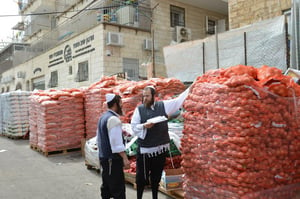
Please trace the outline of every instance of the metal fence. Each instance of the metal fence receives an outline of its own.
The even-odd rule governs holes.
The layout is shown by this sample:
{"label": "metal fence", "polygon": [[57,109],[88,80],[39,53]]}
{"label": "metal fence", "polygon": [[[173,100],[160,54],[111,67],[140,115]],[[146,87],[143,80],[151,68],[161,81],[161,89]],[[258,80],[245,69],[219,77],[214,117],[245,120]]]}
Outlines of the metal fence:
{"label": "metal fence", "polygon": [[[165,47],[164,52],[165,62],[167,70],[167,75],[170,77],[175,77],[185,82],[194,80],[197,76],[201,75],[210,70],[238,65],[238,64],[249,65],[256,67],[261,67],[262,65],[266,65],[279,68],[284,72],[289,66],[289,62],[288,53],[289,51],[286,36],[287,35],[284,16],[280,16],[272,19],[263,21],[241,28],[214,35],[201,40],[196,40],[192,42],[188,42],[173,46]],[[182,68],[186,68],[187,66],[189,70],[182,74]]]}

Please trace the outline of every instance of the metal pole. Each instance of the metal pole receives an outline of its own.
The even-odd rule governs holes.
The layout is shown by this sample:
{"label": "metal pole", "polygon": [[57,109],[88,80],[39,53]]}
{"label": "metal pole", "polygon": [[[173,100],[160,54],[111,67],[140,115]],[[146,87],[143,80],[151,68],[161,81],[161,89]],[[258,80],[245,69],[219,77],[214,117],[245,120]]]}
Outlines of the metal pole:
{"label": "metal pole", "polygon": [[219,54],[218,39],[217,26],[215,26],[215,30],[216,42],[216,53],[217,65],[218,70],[219,68]]}
{"label": "metal pole", "polygon": [[156,8],[159,4],[158,2],[151,10],[150,27],[151,31],[152,45],[152,74],[153,72],[152,77],[156,77],[155,64],[155,51],[154,44],[155,42],[154,37],[154,33],[153,18],[153,13]]}
{"label": "metal pole", "polygon": [[151,30],[152,46],[152,77],[156,77],[155,66],[155,54],[154,41],[155,43],[154,38],[154,30],[153,25],[153,21],[151,18]]}
{"label": "metal pole", "polygon": [[288,24],[286,16],[285,19],[285,35],[286,41],[285,39],[286,43],[285,41],[286,51],[286,62],[287,68],[290,68],[290,47],[289,43],[288,28]]}
{"label": "metal pole", "polygon": [[244,32],[244,55],[245,65],[247,65],[247,41],[246,32]]}
{"label": "metal pole", "polygon": [[202,52],[203,59],[203,74],[206,72],[205,67],[205,44],[203,41],[203,47],[202,45],[203,53]]}

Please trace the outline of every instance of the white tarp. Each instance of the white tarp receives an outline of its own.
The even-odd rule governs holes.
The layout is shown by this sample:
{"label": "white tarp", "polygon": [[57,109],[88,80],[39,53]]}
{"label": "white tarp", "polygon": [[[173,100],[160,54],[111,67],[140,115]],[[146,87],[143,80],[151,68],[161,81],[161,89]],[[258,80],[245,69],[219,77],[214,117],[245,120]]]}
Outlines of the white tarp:
{"label": "white tarp", "polygon": [[201,40],[197,40],[164,47],[163,51],[165,60],[166,69],[168,77],[174,77],[179,79],[184,82],[192,81],[198,76],[211,69],[224,68],[240,64],[250,65],[256,67],[260,67],[263,65],[267,65],[279,68],[284,71],[287,69],[286,50],[285,21],[284,15],[275,18],[259,22],[242,28],[236,29],[219,34],[217,37],[215,35]]}
{"label": "white tarp", "polygon": [[26,135],[29,131],[29,113],[30,101],[29,97],[31,93],[30,91],[21,91],[17,90],[19,91],[13,91],[1,94],[1,126],[2,134],[18,137],[18,136],[22,136]]}
{"label": "white tarp", "polygon": [[198,41],[194,41],[182,43],[178,44],[179,45],[168,46],[164,48],[164,55],[168,77],[176,77],[182,81],[185,82],[193,80],[199,75],[203,73],[203,64],[201,64],[203,61],[203,45],[201,40],[196,40]]}
{"label": "white tarp", "polygon": [[284,71],[287,69],[286,48],[285,22],[284,15],[276,18],[258,23],[247,31],[247,65],[251,65],[256,67],[260,67],[262,65],[274,66]]}

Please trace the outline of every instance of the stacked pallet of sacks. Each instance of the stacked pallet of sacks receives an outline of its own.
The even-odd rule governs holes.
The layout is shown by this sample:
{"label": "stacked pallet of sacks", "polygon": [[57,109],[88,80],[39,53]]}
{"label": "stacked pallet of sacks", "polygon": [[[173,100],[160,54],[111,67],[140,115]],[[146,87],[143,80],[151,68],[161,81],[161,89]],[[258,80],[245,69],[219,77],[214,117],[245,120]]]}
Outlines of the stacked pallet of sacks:
{"label": "stacked pallet of sacks", "polygon": [[4,134],[3,133],[3,110],[2,105],[3,107],[2,103],[2,99],[3,97],[2,96],[4,95],[0,94],[0,135]]}
{"label": "stacked pallet of sacks", "polygon": [[26,91],[14,91],[10,92],[1,94],[1,119],[2,123],[1,124],[2,134],[9,137],[16,138],[20,138],[26,135],[29,131],[29,109],[30,99],[29,101],[30,92]]}
{"label": "stacked pallet of sacks", "polygon": [[104,77],[100,80],[87,88],[84,93],[85,97],[84,107],[85,111],[86,133],[85,137],[88,139],[93,137],[96,135],[96,131],[98,120],[100,115],[107,110],[105,103],[105,95],[108,93],[112,93],[113,91],[113,87],[117,85],[121,80],[119,80],[114,76],[110,77]]}
{"label": "stacked pallet of sacks", "polygon": [[[132,115],[134,110],[138,105],[142,103],[142,92],[145,87],[151,85],[155,87],[157,91],[158,95],[155,100],[161,100],[170,99],[177,95],[181,93],[185,90],[185,85],[177,79],[173,78],[154,78],[147,80],[137,82],[135,81],[119,80],[115,77],[103,77],[100,81],[95,83],[88,88],[85,92],[85,111],[87,135],[87,146],[89,146],[88,142],[91,141],[96,134],[97,124],[99,118],[107,109],[105,102],[105,94],[110,93],[114,93],[120,95],[122,98],[122,105],[123,115],[121,118],[123,125],[123,130],[130,134],[130,132],[126,130],[130,129],[130,123]],[[135,173],[135,162],[134,158],[135,152],[131,149],[132,153],[128,154],[133,157],[131,157],[131,169],[126,172]],[[175,166],[180,167],[180,156],[173,158]],[[172,167],[170,159],[167,165]],[[133,150],[137,149],[133,147]],[[98,166],[96,165],[90,165],[93,166]],[[132,145],[135,140],[133,140]]]}
{"label": "stacked pallet of sacks", "polygon": [[236,199],[240,198],[247,199],[255,199],[259,198],[268,199],[283,199],[299,197],[300,185],[300,102],[300,87],[290,77],[282,75],[282,70],[267,66],[256,68],[249,66],[238,65],[225,69],[211,71],[198,78],[192,87],[189,95],[184,104],[186,111],[184,115],[185,121],[181,143],[182,159],[182,165],[185,174],[184,181],[185,198],[225,199],[229,198]]}
{"label": "stacked pallet of sacks", "polygon": [[57,90],[51,89],[53,90],[39,91],[34,91],[30,97],[31,102],[30,107],[30,144],[32,148],[36,148],[44,152],[49,152],[70,149],[81,148],[81,140],[83,137],[85,128],[84,124],[83,93],[80,89],[69,89]]}
{"label": "stacked pallet of sacks", "polygon": [[176,79],[172,78],[154,78],[147,80],[137,82],[135,81],[119,80],[115,77],[103,77],[100,81],[95,83],[88,88],[85,92],[85,109],[86,131],[86,138],[91,138],[95,136],[97,127],[98,120],[102,113],[104,113],[107,109],[105,102],[105,94],[110,93],[114,93],[119,95],[122,97],[123,111],[124,115],[121,117],[122,123],[130,123],[131,117],[136,106],[141,103],[142,97],[142,92],[143,88],[149,85],[155,86],[158,93],[157,99],[169,99],[175,95],[179,94],[184,91],[185,87],[183,83]]}
{"label": "stacked pallet of sacks", "polygon": [[132,115],[135,109],[138,105],[142,103],[142,92],[145,87],[151,85],[155,87],[157,95],[155,100],[164,100],[171,99],[185,90],[185,85],[177,79],[173,78],[150,78],[152,79],[142,81],[134,82],[125,82],[119,85],[114,88],[113,92],[120,95],[122,98],[123,109],[124,117],[122,117],[122,123],[130,123]]}
{"label": "stacked pallet of sacks", "polygon": [[[136,106],[142,103],[142,92],[145,87],[150,85],[154,86],[158,95],[156,97],[156,101],[160,100],[164,100],[171,99],[181,93],[185,90],[185,85],[177,79],[173,78],[153,78],[151,79],[137,82],[133,82],[129,85],[126,84],[117,86],[114,91],[120,93],[122,97],[123,111],[125,114],[122,121],[129,124],[134,110]],[[171,127],[169,133],[171,140],[171,150],[172,158],[168,157],[165,164],[165,169],[174,168],[180,168],[180,164],[181,160],[180,153],[177,149],[177,146],[179,149],[180,141],[180,134],[178,134],[178,128],[174,124],[172,129]],[[129,176],[135,175],[136,171],[136,162],[135,158],[137,147],[136,136],[127,144],[127,153],[130,157],[129,159],[131,163],[130,165],[130,169],[126,170],[124,174],[130,174]]]}

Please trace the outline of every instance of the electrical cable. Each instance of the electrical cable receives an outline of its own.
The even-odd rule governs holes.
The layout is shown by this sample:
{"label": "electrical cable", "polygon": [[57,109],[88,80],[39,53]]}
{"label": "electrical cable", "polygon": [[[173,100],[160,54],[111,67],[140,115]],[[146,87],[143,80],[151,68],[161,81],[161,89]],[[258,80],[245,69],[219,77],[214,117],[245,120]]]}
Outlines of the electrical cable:
{"label": "electrical cable", "polygon": [[121,7],[119,5],[117,6],[107,6],[92,8],[88,8],[76,10],[68,11],[67,12],[65,11],[46,12],[37,13],[23,14],[19,15],[21,14],[15,15],[0,15],[0,17],[15,17],[22,16],[20,17],[31,16],[47,15],[56,14],[61,14],[66,13],[79,12],[86,11],[97,10],[108,9]]}

